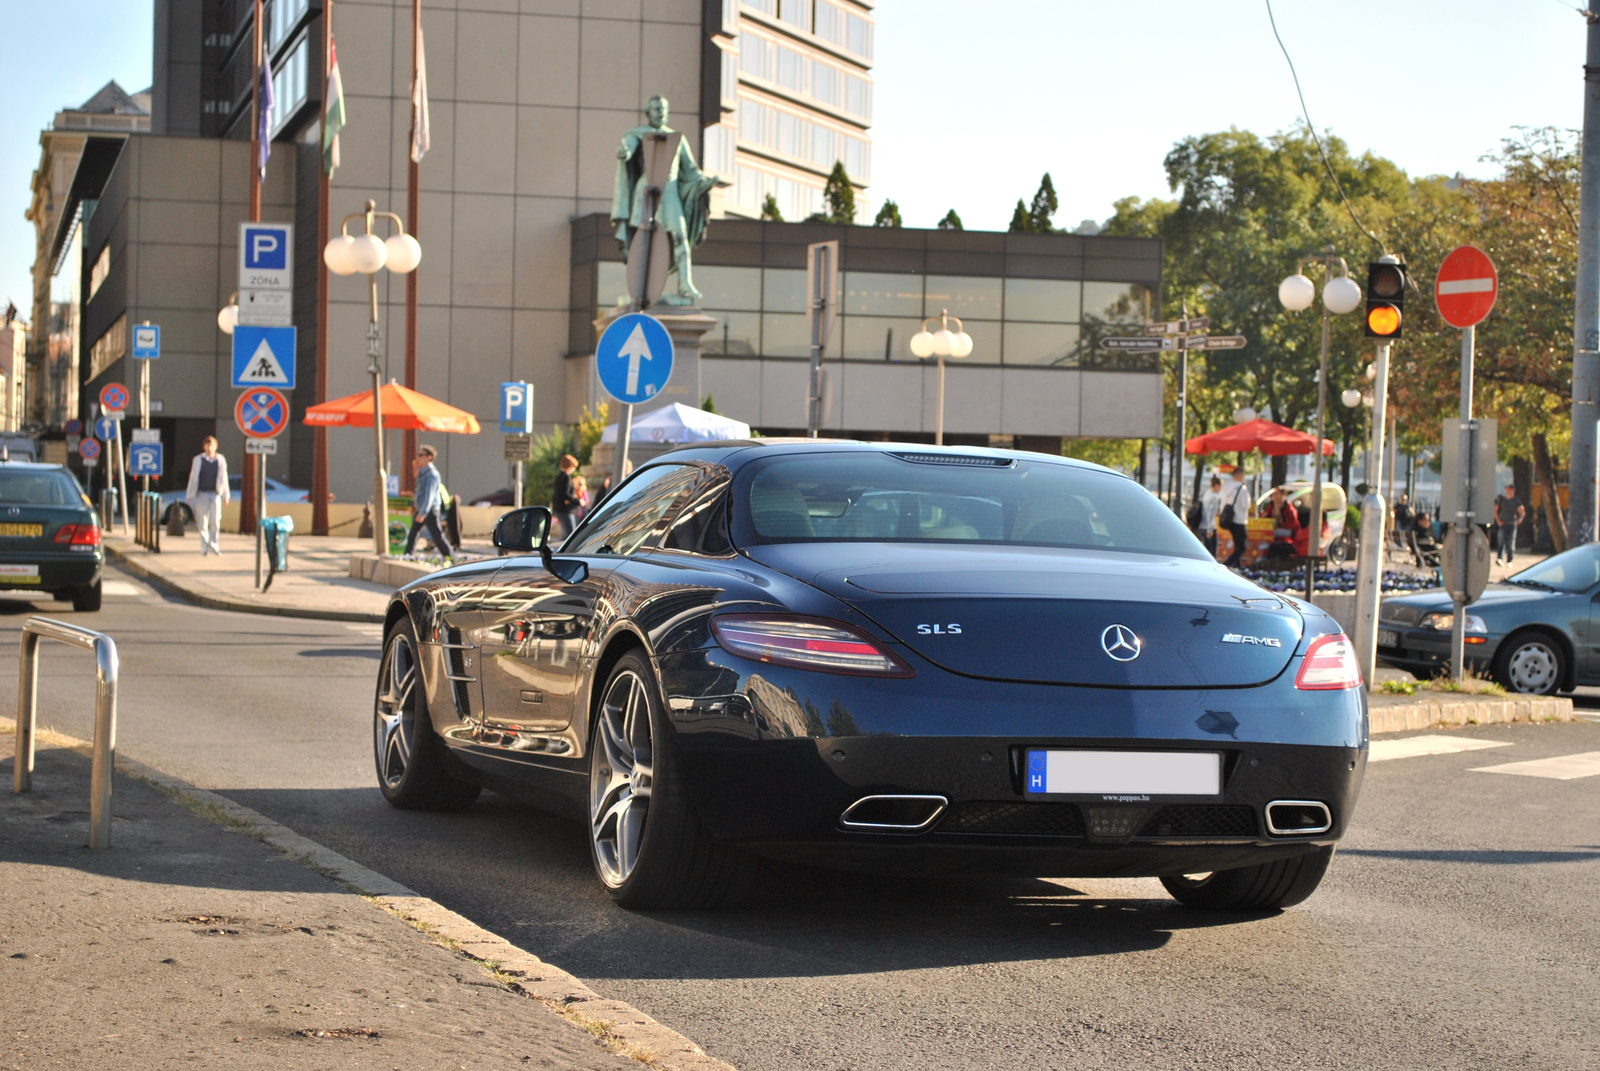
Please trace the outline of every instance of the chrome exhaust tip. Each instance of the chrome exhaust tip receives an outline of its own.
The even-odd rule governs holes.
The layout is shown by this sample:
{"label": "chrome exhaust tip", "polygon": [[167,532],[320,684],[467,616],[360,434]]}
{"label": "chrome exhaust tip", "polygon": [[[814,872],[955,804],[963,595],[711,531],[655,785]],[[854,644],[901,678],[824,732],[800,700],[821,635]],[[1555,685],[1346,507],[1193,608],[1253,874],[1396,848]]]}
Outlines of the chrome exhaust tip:
{"label": "chrome exhaust tip", "polygon": [[1267,804],[1265,808],[1266,827],[1270,834],[1280,836],[1301,835],[1314,835],[1328,832],[1333,824],[1330,810],[1326,804],[1320,801],[1304,800],[1277,800]]}
{"label": "chrome exhaust tip", "polygon": [[928,830],[948,806],[948,799],[941,795],[873,795],[859,799],[841,814],[840,825],[845,830],[861,832],[903,834],[916,834]]}

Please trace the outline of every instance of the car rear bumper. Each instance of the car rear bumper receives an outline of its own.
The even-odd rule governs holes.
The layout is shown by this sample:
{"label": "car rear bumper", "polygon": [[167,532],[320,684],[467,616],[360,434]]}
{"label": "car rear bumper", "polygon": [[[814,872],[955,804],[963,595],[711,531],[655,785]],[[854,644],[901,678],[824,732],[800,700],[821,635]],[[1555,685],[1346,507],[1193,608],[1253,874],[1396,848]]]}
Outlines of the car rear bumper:
{"label": "car rear bumper", "polygon": [[0,565],[37,566],[38,576],[26,577],[0,574],[0,590],[28,590],[50,592],[90,585],[99,579],[103,563],[103,551],[97,549],[92,552],[84,551],[9,552],[0,554]]}
{"label": "car rear bumper", "polygon": [[[1405,670],[1422,679],[1436,676],[1450,665],[1450,633],[1431,630],[1409,628],[1389,622],[1380,622],[1379,630],[1395,632],[1399,644],[1376,647],[1377,658],[1384,664]],[[1465,644],[1464,651],[1468,665],[1482,669],[1492,663],[1499,641],[1499,637],[1488,637],[1485,643]]]}

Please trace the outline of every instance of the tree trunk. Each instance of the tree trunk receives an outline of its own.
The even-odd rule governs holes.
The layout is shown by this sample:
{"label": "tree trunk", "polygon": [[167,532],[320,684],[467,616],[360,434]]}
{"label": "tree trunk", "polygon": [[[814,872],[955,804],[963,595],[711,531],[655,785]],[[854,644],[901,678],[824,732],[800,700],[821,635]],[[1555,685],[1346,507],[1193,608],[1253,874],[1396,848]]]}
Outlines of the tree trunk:
{"label": "tree trunk", "polygon": [[[1531,462],[1524,457],[1513,457],[1510,462],[1513,475],[1513,484],[1518,498],[1525,503],[1530,503],[1529,518],[1532,521],[1532,489],[1534,481]],[[1528,524],[1519,529],[1518,536],[1519,549],[1532,546],[1537,524]]]}
{"label": "tree trunk", "polygon": [[1143,486],[1145,485],[1147,456],[1148,448],[1148,439],[1140,439],[1140,449],[1137,473],[1138,482]]}
{"label": "tree trunk", "polygon": [[1353,461],[1354,443],[1347,433],[1341,441],[1340,466],[1340,483],[1348,501],[1350,493],[1350,474]]}
{"label": "tree trunk", "polygon": [[1530,436],[1533,448],[1536,476],[1541,486],[1545,514],[1553,545],[1557,553],[1565,551],[1569,545],[1566,526],[1559,499],[1546,437],[1543,433],[1535,433]]}
{"label": "tree trunk", "polygon": [[1287,456],[1280,455],[1271,457],[1271,474],[1272,486],[1276,487],[1284,485],[1287,481],[1287,470],[1288,460]]}

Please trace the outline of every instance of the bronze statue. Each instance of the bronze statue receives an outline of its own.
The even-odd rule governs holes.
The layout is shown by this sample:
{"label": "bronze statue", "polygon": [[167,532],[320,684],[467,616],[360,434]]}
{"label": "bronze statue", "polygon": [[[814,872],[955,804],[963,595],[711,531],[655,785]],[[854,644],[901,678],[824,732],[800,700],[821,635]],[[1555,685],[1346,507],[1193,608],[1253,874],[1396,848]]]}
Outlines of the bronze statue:
{"label": "bronze statue", "polygon": [[[662,304],[694,305],[702,295],[693,285],[691,271],[691,248],[703,242],[708,221],[710,190],[731,185],[729,180],[701,170],[686,139],[679,137],[655,213],[659,227],[667,233],[672,247],[673,264],[678,276],[678,294],[663,297]],[[617,151],[618,161],[610,220],[616,225],[616,235],[626,255],[636,230],[644,223],[648,211],[643,143],[650,136],[676,133],[666,125],[670,102],[658,95],[650,97],[645,109],[648,123],[625,132]]]}

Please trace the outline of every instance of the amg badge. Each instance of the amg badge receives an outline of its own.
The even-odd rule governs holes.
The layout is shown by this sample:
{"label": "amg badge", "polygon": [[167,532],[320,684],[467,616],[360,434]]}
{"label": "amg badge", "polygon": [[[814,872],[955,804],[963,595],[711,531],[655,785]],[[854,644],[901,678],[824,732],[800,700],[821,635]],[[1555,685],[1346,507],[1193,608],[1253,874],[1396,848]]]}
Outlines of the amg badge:
{"label": "amg badge", "polygon": [[1221,643],[1254,645],[1278,648],[1283,645],[1278,638],[1252,636],[1235,633],[1228,633],[1223,635],[1221,639]]}

